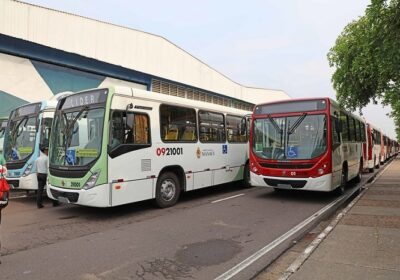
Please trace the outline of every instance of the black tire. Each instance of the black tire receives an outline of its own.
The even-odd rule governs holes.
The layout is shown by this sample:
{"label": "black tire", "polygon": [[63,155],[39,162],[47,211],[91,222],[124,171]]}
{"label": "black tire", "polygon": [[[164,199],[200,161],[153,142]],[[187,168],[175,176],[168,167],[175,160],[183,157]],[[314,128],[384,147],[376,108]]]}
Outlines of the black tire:
{"label": "black tire", "polygon": [[373,173],[374,172],[374,168],[369,168],[369,173]]}
{"label": "black tire", "polygon": [[363,160],[361,160],[360,163],[359,171],[355,178],[354,177],[354,182],[356,183],[360,183],[362,178],[363,164]]}
{"label": "black tire", "polygon": [[343,169],[342,171],[341,178],[341,183],[339,187],[338,187],[334,190],[336,195],[340,196],[344,194],[347,184],[348,179],[347,178],[347,170]]}
{"label": "black tire", "polygon": [[243,172],[243,176],[242,185],[244,188],[249,188],[251,187],[250,182],[250,171],[249,164],[245,164]]}
{"label": "black tire", "polygon": [[374,164],[376,169],[379,169],[380,167],[380,158],[379,161],[376,165],[376,156],[374,159]]}
{"label": "black tire", "polygon": [[181,190],[180,183],[177,176],[171,172],[165,172],[158,178],[156,188],[156,196],[155,201],[157,206],[161,208],[165,208],[170,207],[176,204],[179,198],[180,192]]}

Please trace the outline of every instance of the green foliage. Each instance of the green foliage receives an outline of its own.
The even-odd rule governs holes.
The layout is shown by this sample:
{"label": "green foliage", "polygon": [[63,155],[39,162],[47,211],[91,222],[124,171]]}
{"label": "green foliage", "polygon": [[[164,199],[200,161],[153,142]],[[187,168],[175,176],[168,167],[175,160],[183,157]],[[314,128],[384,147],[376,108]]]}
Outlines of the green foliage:
{"label": "green foliage", "polygon": [[371,100],[382,99],[384,105],[390,104],[392,108],[391,115],[395,121],[397,137],[400,142],[400,0],[372,0],[370,5],[366,9],[365,15],[347,25],[340,35],[337,39],[335,44],[328,53],[328,59],[331,67],[335,67],[336,69],[332,77],[333,86],[337,92],[337,100],[345,107],[352,110],[365,107]]}

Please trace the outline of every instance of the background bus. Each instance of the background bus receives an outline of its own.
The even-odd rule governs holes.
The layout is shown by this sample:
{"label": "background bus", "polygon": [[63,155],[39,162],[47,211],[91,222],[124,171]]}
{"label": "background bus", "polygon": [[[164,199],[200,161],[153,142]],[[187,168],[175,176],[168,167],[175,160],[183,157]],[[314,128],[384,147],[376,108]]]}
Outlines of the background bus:
{"label": "background bus", "polygon": [[351,179],[360,180],[363,164],[362,145],[366,142],[365,127],[364,121],[360,118],[339,108],[338,104],[329,98],[318,98],[286,101],[257,105],[254,110],[252,118],[252,126],[250,134],[250,169],[251,185],[269,187],[276,189],[291,189],[325,191],[336,190],[342,194],[347,183]]}
{"label": "background bus", "polygon": [[37,181],[35,161],[40,154],[40,146],[49,146],[49,139],[51,126],[58,98],[70,94],[65,92],[56,95],[50,100],[24,105],[17,108],[11,111],[5,132],[3,147],[4,157],[6,159],[8,171],[7,174],[7,181],[12,188],[28,190],[37,190],[38,186]]}
{"label": "background bus", "polygon": [[49,162],[49,184],[47,191],[48,197],[64,202],[97,207],[108,207],[155,198],[159,207],[168,207],[174,205],[177,201],[181,191],[188,191],[234,181],[248,180],[248,163],[247,133],[241,134],[241,126],[244,115],[250,112],[219,105],[135,89],[120,87],[103,89],[96,89],[75,94],[62,99],[58,104],[55,118],[52,129]]}
{"label": "background bus", "polygon": [[368,158],[367,162],[368,162],[367,166],[368,170],[372,173],[374,169],[375,168],[379,168],[380,166],[381,150],[381,134],[379,130],[371,124],[367,122],[367,129],[369,142],[372,144],[368,146]]}
{"label": "background bus", "polygon": [[3,150],[3,146],[4,136],[7,125],[8,120],[5,118],[0,118],[0,154],[2,154]]}
{"label": "background bus", "polygon": [[381,149],[380,162],[382,166],[386,161],[387,159],[387,137],[381,130]]}

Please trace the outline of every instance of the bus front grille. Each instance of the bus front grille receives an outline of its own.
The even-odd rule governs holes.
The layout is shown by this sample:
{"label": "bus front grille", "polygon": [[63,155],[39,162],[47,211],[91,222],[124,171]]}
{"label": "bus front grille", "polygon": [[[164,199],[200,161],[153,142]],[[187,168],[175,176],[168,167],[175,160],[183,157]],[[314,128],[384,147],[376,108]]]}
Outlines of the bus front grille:
{"label": "bus front grille", "polygon": [[278,163],[260,163],[261,166],[266,168],[281,169],[308,169],[312,168],[314,164],[312,163],[293,164],[292,163],[288,164]]}
{"label": "bus front grille", "polygon": [[52,189],[50,190],[53,197],[58,200],[59,197],[63,197],[68,199],[70,202],[75,203],[77,202],[79,197],[79,193],[71,192],[63,192]]}
{"label": "bus front grille", "polygon": [[274,179],[264,178],[264,180],[269,186],[278,187],[280,186],[278,185],[289,185],[293,188],[303,188],[307,182],[306,180],[286,180]]}

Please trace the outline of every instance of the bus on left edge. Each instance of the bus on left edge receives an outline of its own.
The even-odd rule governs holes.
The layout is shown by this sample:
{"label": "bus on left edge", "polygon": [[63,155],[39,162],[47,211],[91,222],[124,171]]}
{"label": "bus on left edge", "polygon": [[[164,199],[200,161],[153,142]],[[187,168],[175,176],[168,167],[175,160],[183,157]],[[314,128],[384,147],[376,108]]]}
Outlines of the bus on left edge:
{"label": "bus on left edge", "polygon": [[10,112],[9,119],[4,134],[3,155],[7,163],[7,181],[12,188],[26,190],[38,190],[35,160],[40,156],[40,146],[49,146],[49,136],[55,109],[58,99],[71,93],[63,92],[54,96],[50,99],[35,103],[27,104],[16,108]]}

